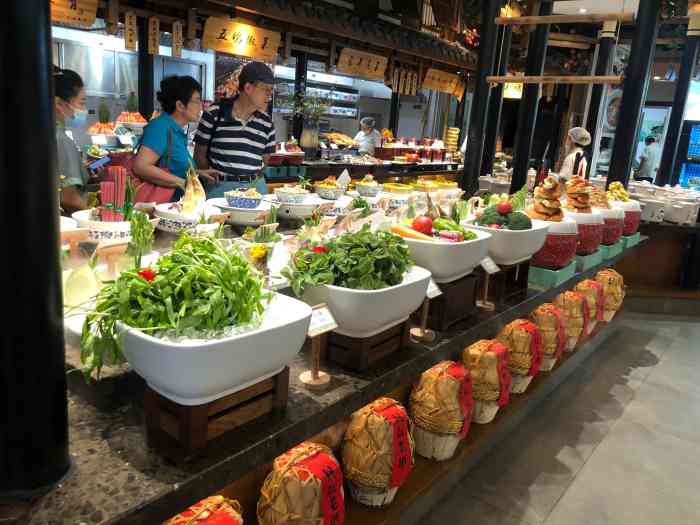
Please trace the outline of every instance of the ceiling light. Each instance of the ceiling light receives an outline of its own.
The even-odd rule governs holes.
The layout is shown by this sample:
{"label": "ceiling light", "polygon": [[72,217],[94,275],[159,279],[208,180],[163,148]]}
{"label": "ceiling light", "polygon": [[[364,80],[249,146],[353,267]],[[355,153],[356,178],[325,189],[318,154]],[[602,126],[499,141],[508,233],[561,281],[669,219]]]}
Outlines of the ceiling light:
{"label": "ceiling light", "polygon": [[653,79],[656,80],[661,80],[661,77],[659,76],[654,76]]}
{"label": "ceiling light", "polygon": [[579,13],[583,14],[587,12],[587,9],[585,8],[580,8],[579,11]]}

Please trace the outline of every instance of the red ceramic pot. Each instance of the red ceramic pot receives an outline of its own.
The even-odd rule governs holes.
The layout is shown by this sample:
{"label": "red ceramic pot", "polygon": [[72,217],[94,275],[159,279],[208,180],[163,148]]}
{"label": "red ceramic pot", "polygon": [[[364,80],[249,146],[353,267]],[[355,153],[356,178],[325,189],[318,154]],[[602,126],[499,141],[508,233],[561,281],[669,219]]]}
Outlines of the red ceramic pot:
{"label": "red ceramic pot", "polygon": [[536,253],[532,257],[531,264],[538,267],[554,270],[556,270],[566,267],[573,259],[576,254],[578,239],[576,222],[570,219],[565,219],[561,222],[552,222],[543,247]]}

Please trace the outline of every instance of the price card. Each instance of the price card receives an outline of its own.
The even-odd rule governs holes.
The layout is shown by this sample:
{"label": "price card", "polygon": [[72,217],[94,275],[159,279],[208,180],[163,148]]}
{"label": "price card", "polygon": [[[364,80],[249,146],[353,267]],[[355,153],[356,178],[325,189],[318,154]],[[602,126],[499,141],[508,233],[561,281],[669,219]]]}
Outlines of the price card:
{"label": "price card", "polygon": [[431,277],[426,295],[427,299],[433,299],[443,294],[442,293],[442,292],[436,283],[435,283],[433,279]]}
{"label": "price card", "polygon": [[329,309],[325,304],[321,304],[314,307],[312,311],[312,315],[307,335],[309,338],[313,338],[333,330],[338,327],[338,326],[332,314]]}
{"label": "price card", "polygon": [[499,266],[494,262],[492,258],[487,256],[479,263],[482,267],[487,273],[492,274],[498,273],[500,270]]}

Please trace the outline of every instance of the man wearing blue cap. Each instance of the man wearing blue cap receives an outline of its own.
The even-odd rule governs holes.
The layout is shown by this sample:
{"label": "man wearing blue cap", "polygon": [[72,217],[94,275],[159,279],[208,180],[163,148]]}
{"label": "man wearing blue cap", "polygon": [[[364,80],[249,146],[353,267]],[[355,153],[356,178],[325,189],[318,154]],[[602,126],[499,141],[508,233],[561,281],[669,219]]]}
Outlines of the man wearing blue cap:
{"label": "man wearing blue cap", "polygon": [[[225,100],[211,107],[202,115],[195,138],[195,161],[200,169],[215,169],[223,173],[223,182],[207,192],[208,197],[220,197],[226,191],[236,188],[249,186],[260,174],[269,157],[275,150],[275,130],[271,115],[267,112],[274,88],[274,76],[272,70],[262,62],[250,62],[242,68],[239,78],[239,93],[232,99]],[[264,177],[260,177],[255,188],[261,193],[267,193]]]}

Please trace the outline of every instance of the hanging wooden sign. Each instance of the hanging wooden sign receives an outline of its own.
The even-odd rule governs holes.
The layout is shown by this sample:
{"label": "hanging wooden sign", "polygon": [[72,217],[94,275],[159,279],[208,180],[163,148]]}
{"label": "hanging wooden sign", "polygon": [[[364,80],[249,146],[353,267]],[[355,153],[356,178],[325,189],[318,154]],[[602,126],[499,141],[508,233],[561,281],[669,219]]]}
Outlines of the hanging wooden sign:
{"label": "hanging wooden sign", "polygon": [[393,69],[392,80],[392,91],[400,94],[401,95],[414,96],[417,94],[418,84],[418,73],[412,70],[397,67]]}
{"label": "hanging wooden sign", "polygon": [[125,26],[124,30],[125,48],[130,51],[136,51],[137,47],[137,18],[135,13],[131,12],[125,12]]}
{"label": "hanging wooden sign", "polygon": [[461,81],[458,75],[439,70],[434,68],[430,68],[427,73],[422,88],[431,89],[442,92],[454,94]]}
{"label": "hanging wooden sign", "polygon": [[466,86],[466,83],[460,78],[458,83],[455,87],[455,89],[452,94],[457,98],[458,102],[462,103],[462,98],[463,98]]}
{"label": "hanging wooden sign", "polygon": [[154,55],[159,55],[160,39],[160,20],[156,17],[148,17],[148,53]]}
{"label": "hanging wooden sign", "polygon": [[281,33],[267,30],[231,19],[210,17],[206,20],[202,42],[202,47],[239,56],[257,59],[266,62],[272,62],[277,54],[281,38]]}
{"label": "hanging wooden sign", "polygon": [[336,68],[337,72],[349,75],[356,76],[372,80],[384,80],[386,69],[388,65],[388,58],[384,56],[365,52],[349,48],[343,48],[340,53]]}
{"label": "hanging wooden sign", "polygon": [[182,49],[184,40],[183,37],[183,25],[181,21],[175,21],[172,25],[172,56],[175,57],[180,58],[182,54]]}
{"label": "hanging wooden sign", "polygon": [[57,22],[79,26],[88,27],[94,24],[96,17],[98,4],[98,0],[51,0],[50,4],[51,14],[51,22]]}

